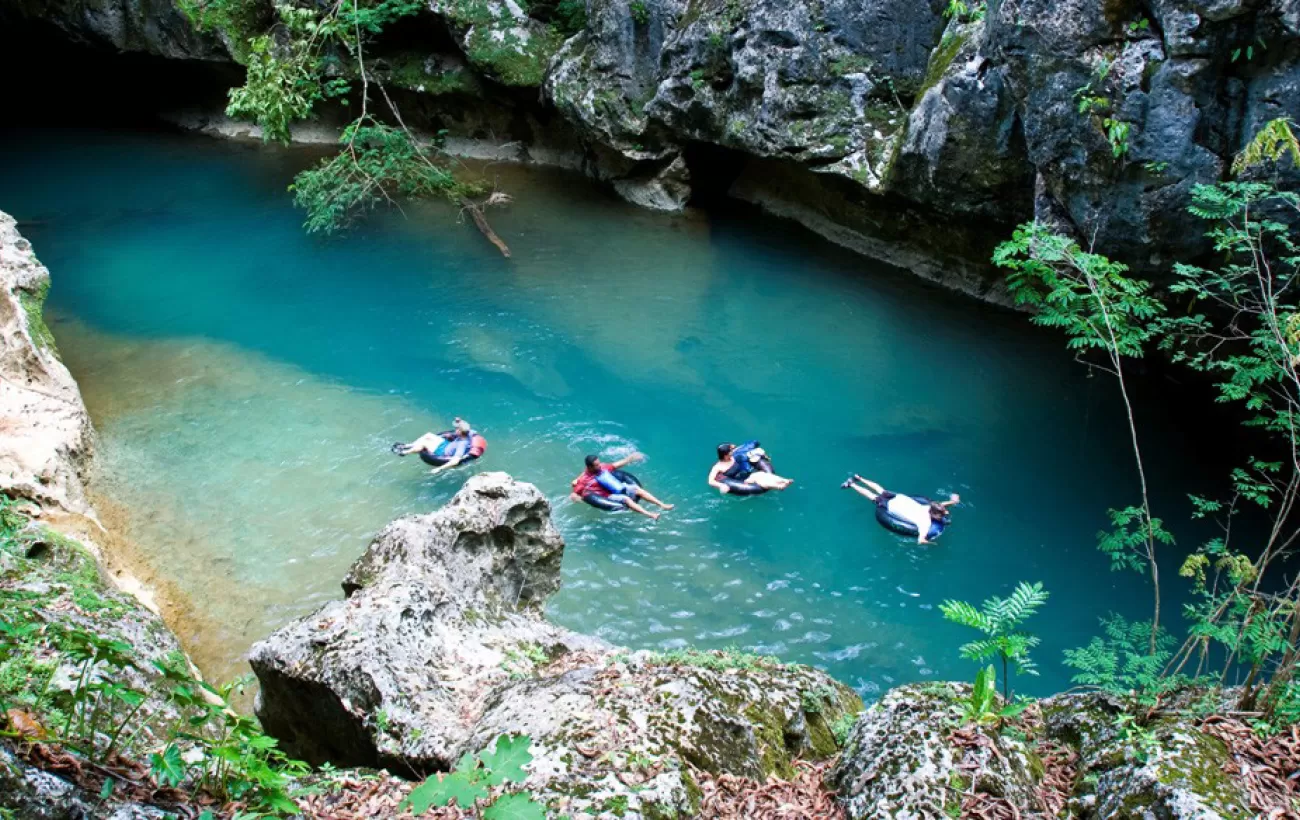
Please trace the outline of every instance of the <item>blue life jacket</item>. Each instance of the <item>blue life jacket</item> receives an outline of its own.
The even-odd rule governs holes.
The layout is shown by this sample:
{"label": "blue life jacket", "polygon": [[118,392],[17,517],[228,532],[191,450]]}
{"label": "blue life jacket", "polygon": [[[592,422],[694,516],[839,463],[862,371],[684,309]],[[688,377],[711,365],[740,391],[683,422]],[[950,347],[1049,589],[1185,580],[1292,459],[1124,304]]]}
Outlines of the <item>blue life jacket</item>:
{"label": "blue life jacket", "polygon": [[603,470],[596,478],[596,483],[611,493],[620,495],[629,494],[629,487],[609,470]]}
{"label": "blue life jacket", "polygon": [[735,448],[731,454],[733,461],[732,466],[722,474],[731,480],[743,481],[756,471],[755,466],[747,459],[748,453],[760,446],[760,442],[756,440],[751,440]]}

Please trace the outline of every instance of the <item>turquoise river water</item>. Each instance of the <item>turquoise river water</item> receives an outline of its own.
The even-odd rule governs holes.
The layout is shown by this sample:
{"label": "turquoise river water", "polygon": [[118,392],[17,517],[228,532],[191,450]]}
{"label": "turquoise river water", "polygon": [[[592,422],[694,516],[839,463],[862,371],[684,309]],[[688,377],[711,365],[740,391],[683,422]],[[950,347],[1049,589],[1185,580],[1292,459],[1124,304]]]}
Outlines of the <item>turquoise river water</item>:
{"label": "turquoise river water", "polygon": [[[1053,597],[1036,622],[1042,675],[1026,688],[1043,693],[1069,685],[1060,649],[1084,643],[1108,610],[1145,617],[1149,594],[1141,577],[1111,573],[1093,545],[1107,507],[1132,503],[1135,490],[1125,430],[1108,379],[1089,379],[1056,336],[1031,328],[1025,318],[938,291],[886,266],[840,251],[790,224],[745,211],[666,217],[627,206],[572,175],[503,167],[491,169],[517,202],[491,219],[515,253],[506,261],[446,205],[380,214],[344,239],[306,237],[284,187],[309,154],[157,133],[18,131],[0,137],[0,208],[16,215],[55,279],[48,310],[64,359],[81,384],[100,435],[95,491],[139,550],[139,571],[178,600],[178,630],[208,674],[223,678],[247,670],[241,658],[253,641],[340,594],[339,579],[376,531],[397,515],[433,510],[475,470],[505,470],[540,487],[552,500],[567,545],[563,588],[549,607],[558,622],[634,647],[736,646],[822,666],[868,695],[898,682],[973,675],[956,650],[969,635],[941,620],[939,602],[1004,594],[1019,580],[1043,581]],[[614,458],[636,449],[649,457],[634,469],[654,492],[678,506],[657,523],[566,502],[567,487],[588,451]],[[919,548],[877,527],[869,503],[837,486],[853,470],[911,494],[963,494],[952,528],[935,548]],[[759,437],[793,488],[751,499],[722,498],[704,483],[717,441]],[[389,442],[448,427],[454,413],[469,418],[490,441],[488,455],[470,469],[431,479],[417,461],[391,456]],[[1201,468],[1182,452],[1177,425],[1149,406],[1154,476],[1194,476]]]}

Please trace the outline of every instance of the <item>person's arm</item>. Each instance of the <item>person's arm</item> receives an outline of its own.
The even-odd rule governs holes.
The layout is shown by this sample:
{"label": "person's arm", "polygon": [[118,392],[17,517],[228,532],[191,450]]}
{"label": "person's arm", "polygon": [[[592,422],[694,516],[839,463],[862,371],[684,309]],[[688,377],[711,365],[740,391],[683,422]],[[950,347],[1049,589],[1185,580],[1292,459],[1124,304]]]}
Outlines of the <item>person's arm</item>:
{"label": "person's arm", "polygon": [[957,493],[952,493],[949,500],[942,502],[938,502],[940,506],[947,508],[960,502],[960,497]]}
{"label": "person's arm", "polygon": [[442,465],[436,467],[431,470],[431,474],[435,475],[445,470],[458,466],[463,460],[464,456],[455,456]]}
{"label": "person's arm", "polygon": [[582,498],[575,492],[571,492],[569,496],[570,501],[577,503],[582,503]]}
{"label": "person's arm", "polygon": [[730,488],[726,485],[720,482],[717,477],[724,468],[723,464],[720,462],[713,466],[708,477],[708,484],[717,489],[724,494],[728,493]]}
{"label": "person's arm", "polygon": [[633,463],[639,462],[644,459],[644,455],[639,452],[634,452],[624,458],[614,462],[609,465],[610,469],[621,469]]}

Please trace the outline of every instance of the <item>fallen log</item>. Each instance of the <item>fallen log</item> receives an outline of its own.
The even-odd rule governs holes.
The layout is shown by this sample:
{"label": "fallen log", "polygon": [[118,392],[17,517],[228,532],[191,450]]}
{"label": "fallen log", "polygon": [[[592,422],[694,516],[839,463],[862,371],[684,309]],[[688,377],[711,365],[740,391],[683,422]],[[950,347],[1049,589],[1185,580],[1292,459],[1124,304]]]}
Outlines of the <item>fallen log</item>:
{"label": "fallen log", "polygon": [[474,202],[467,197],[462,197],[461,202],[464,211],[468,211],[478,230],[494,245],[500,250],[504,257],[511,258],[511,253],[505,242],[497,235],[488,222],[480,205]]}

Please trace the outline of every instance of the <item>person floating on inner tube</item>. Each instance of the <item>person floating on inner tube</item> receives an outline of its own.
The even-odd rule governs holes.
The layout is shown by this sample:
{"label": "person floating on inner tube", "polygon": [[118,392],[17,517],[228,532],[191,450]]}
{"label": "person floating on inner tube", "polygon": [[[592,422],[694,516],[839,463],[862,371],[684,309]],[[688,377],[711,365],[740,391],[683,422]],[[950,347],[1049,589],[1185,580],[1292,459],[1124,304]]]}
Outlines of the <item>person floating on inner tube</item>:
{"label": "person floating on inner tube", "polygon": [[656,520],[660,515],[649,511],[636,502],[643,499],[665,510],[672,510],[674,505],[666,504],[641,487],[635,477],[621,471],[629,464],[645,459],[641,453],[634,453],[610,464],[601,463],[596,455],[586,455],[585,460],[586,469],[572,483],[570,499],[576,502],[582,501],[609,511],[626,508]]}
{"label": "person floating on inner tube", "polygon": [[903,534],[916,535],[918,544],[929,544],[939,537],[950,520],[949,507],[960,502],[960,495],[953,493],[948,501],[934,502],[923,498],[900,495],[886,490],[879,484],[855,474],[840,486],[852,490],[874,502],[877,508],[877,517],[883,525]]}
{"label": "person floating on inner tube", "polygon": [[426,433],[411,443],[394,445],[393,451],[399,455],[419,454],[422,460],[434,466],[430,474],[437,474],[447,469],[451,469],[479,458],[487,448],[487,441],[463,419],[456,416],[452,430],[438,433]]}
{"label": "person floating on inner tube", "polygon": [[773,473],[770,460],[757,441],[751,441],[739,446],[729,443],[719,444],[717,448],[718,461],[711,468],[707,482],[723,494],[750,495],[759,494],[771,490],[783,490],[793,483],[792,479],[784,478]]}

